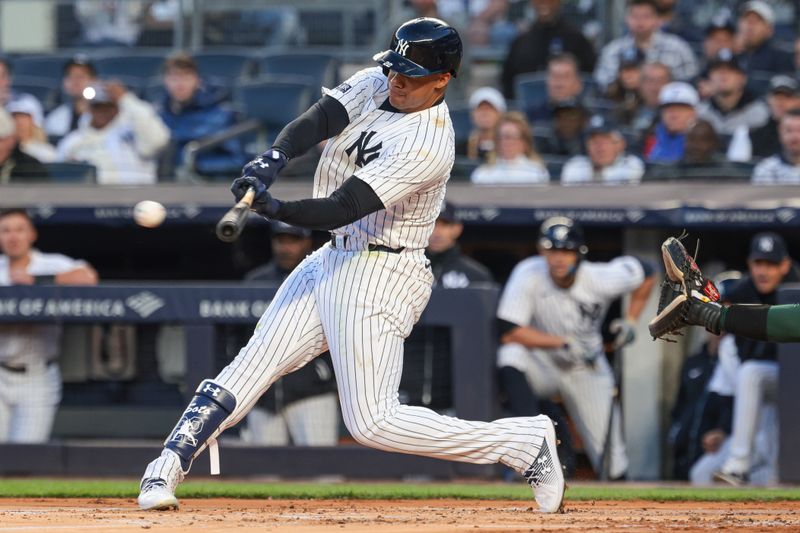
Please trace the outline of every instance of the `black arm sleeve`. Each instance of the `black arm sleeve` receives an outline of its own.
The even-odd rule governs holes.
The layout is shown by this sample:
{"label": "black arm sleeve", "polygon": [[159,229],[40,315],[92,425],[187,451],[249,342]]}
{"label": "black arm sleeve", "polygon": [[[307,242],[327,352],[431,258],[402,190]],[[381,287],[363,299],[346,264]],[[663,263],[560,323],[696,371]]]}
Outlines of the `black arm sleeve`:
{"label": "black arm sleeve", "polygon": [[378,196],[368,184],[353,175],[345,181],[332,195],[326,198],[309,199],[279,203],[276,215],[271,217],[293,225],[310,229],[331,230],[346,225],[374,212],[385,208]]}
{"label": "black arm sleeve", "polygon": [[325,95],[316,103],[304,113],[286,126],[279,134],[272,148],[281,151],[289,159],[301,155],[318,143],[341,133],[349,123],[349,117],[346,109],[340,102],[331,96]]}

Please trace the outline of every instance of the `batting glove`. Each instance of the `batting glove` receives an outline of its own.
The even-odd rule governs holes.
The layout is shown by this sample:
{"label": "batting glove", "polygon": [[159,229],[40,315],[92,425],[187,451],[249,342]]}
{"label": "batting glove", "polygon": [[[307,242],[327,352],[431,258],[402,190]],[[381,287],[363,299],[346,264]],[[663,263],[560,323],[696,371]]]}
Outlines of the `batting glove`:
{"label": "batting glove", "polygon": [[633,342],[636,336],[635,329],[636,326],[634,322],[628,319],[619,318],[612,321],[609,326],[609,331],[616,336],[615,337],[611,347],[615,350],[617,350]]}
{"label": "batting glove", "polygon": [[231,185],[231,190],[235,198],[238,203],[246,193],[248,189],[252,187],[255,191],[253,202],[250,209],[268,218],[274,218],[281,203],[270,195],[266,187],[259,179],[253,176],[236,178]]}
{"label": "batting glove", "polygon": [[261,181],[267,190],[273,184],[279,171],[287,164],[288,160],[286,156],[278,150],[270,149],[248,163],[243,168],[242,173],[242,177],[254,177]]}

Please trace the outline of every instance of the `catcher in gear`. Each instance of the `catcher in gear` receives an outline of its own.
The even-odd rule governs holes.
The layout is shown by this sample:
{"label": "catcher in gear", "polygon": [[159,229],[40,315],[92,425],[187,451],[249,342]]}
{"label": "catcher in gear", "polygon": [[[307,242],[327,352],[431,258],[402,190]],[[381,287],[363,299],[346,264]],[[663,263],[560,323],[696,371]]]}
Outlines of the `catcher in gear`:
{"label": "catcher in gear", "polygon": [[698,325],[717,335],[726,332],[757,340],[777,342],[800,342],[800,304],[775,305],[723,304],[718,303],[719,293],[713,283],[705,277],[683,245],[684,235],[677,238],[671,237],[664,241],[661,248],[667,277],[662,284],[657,316],[649,324],[649,331],[653,337],[669,341],[669,335],[681,335],[680,330],[689,325]]}

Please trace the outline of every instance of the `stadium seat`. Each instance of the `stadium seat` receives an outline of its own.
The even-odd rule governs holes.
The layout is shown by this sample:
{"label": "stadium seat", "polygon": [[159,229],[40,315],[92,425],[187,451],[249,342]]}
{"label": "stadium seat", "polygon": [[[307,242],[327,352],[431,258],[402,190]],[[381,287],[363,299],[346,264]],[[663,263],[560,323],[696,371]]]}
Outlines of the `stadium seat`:
{"label": "stadium seat", "polygon": [[122,76],[146,79],[159,75],[166,56],[162,53],[154,54],[137,54],[133,53],[130,55],[115,55],[99,58],[95,61],[96,67],[101,78],[109,78]]}
{"label": "stadium seat", "polygon": [[47,78],[30,76],[17,76],[15,75],[13,79],[13,90],[18,93],[28,93],[37,98],[42,105],[45,111],[51,109],[58,103],[60,83],[55,84],[53,80]]}
{"label": "stadium seat", "polygon": [[255,61],[252,54],[243,52],[239,53],[233,52],[200,52],[193,55],[197,64],[201,76],[205,78],[220,78],[224,80],[229,80],[229,84],[240,78],[247,77],[252,74],[255,67]]}
{"label": "stadium seat", "polygon": [[51,83],[56,83],[56,87],[60,87],[62,76],[63,67],[72,56],[70,55],[33,55],[29,56],[20,56],[13,58],[12,63],[13,73],[15,77],[30,76],[50,80]]}
{"label": "stadium seat", "polygon": [[286,75],[304,76],[313,80],[313,85],[317,91],[322,87],[334,88],[339,82],[339,62],[334,56],[323,54],[297,52],[299,53],[277,53],[268,55],[259,62],[259,73],[263,75],[275,76]]}
{"label": "stadium seat", "polygon": [[455,142],[456,146],[466,146],[470,134],[472,129],[471,114],[470,109],[465,105],[456,105],[450,107],[450,115],[454,130],[455,136]]}
{"label": "stadium seat", "polygon": [[476,168],[480,165],[480,161],[470,159],[464,156],[456,156],[454,164],[451,173],[451,181],[470,181],[471,175]]}
{"label": "stadium seat", "polygon": [[285,76],[263,78],[242,84],[235,89],[234,100],[243,112],[244,118],[260,120],[270,141],[274,139],[279,130],[311,106],[312,93],[308,78],[293,78]]}
{"label": "stadium seat", "polygon": [[49,174],[48,182],[61,183],[96,183],[97,170],[95,166],[87,163],[69,162],[54,162],[50,163],[43,163]]}
{"label": "stadium seat", "polygon": [[551,183],[559,183],[560,181],[562,169],[569,157],[553,155],[543,155],[542,158],[545,165],[550,175],[550,179]]}
{"label": "stadium seat", "polygon": [[528,109],[533,108],[545,103],[547,100],[547,91],[545,78],[546,76],[544,72],[523,73],[514,78],[515,96],[519,109]]}

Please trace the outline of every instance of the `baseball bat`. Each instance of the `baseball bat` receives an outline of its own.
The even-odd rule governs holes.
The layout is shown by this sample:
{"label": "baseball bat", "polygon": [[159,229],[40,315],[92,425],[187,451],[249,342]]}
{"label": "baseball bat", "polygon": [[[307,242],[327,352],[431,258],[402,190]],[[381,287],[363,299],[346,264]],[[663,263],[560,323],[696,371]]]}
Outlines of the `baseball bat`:
{"label": "baseball bat", "polygon": [[242,199],[225,214],[219,221],[216,227],[216,234],[219,239],[225,242],[233,242],[239,237],[246,223],[249,212],[254,198],[255,192],[254,187],[249,187]]}

